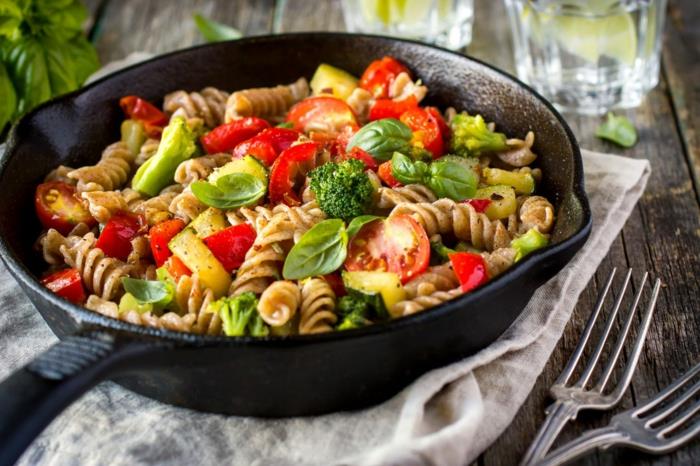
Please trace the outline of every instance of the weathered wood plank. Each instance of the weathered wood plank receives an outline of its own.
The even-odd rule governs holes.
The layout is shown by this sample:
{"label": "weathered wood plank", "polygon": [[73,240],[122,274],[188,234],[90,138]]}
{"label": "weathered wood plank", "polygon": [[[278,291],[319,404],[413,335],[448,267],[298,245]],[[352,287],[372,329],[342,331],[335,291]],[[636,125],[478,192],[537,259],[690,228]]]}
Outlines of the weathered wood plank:
{"label": "weathered wood plank", "polygon": [[210,0],[184,0],[175,2],[164,0],[120,0],[110,2],[105,10],[104,19],[95,38],[95,43],[101,59],[104,63],[123,58],[135,51],[162,53],[204,42],[192,19],[193,13],[200,13],[207,17],[230,25],[239,29],[246,35],[264,34],[271,30],[273,9],[274,5],[272,0],[241,0],[222,2]]}
{"label": "weathered wood plank", "polygon": [[275,19],[272,31],[276,33],[306,31],[341,31],[345,30],[345,26],[339,0],[329,0],[321,2],[312,2],[305,0],[277,0],[276,4]]}
{"label": "weathered wood plank", "polygon": [[700,201],[700,83],[697,78],[700,77],[700,7],[696,0],[671,0],[667,18],[665,44],[663,55],[663,66],[669,85],[669,90],[674,106],[677,120],[691,168],[694,181],[696,194]]}

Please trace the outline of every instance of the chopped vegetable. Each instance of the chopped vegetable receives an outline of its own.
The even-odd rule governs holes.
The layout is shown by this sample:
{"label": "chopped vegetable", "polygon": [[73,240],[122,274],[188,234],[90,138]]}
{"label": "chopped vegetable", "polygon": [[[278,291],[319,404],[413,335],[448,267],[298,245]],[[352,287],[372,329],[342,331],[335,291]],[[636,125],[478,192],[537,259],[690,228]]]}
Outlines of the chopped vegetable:
{"label": "chopped vegetable", "polygon": [[488,278],[486,267],[483,257],[480,254],[467,252],[458,252],[449,255],[453,270],[460,283],[463,292],[468,292],[487,282]]}
{"label": "chopped vegetable", "polygon": [[343,100],[347,99],[355,88],[357,87],[358,79],[345,71],[325,63],[321,63],[316,70],[310,82],[310,87],[312,91],[313,95],[331,94],[336,97]]}
{"label": "chopped vegetable", "polygon": [[490,201],[484,211],[490,220],[506,219],[511,215],[516,213],[517,209],[517,199],[513,187],[499,185],[477,189],[474,195],[474,199],[485,199]]}
{"label": "chopped vegetable", "polygon": [[202,35],[207,42],[215,42],[239,39],[243,36],[239,30],[224,24],[206,18],[197,13],[193,15],[194,22]]}
{"label": "chopped vegetable", "polygon": [[300,203],[299,198],[294,189],[296,184],[300,184],[305,178],[304,174],[309,168],[313,168],[316,163],[316,156],[320,150],[320,145],[315,142],[308,142],[289,147],[278,156],[270,171],[269,191],[270,195],[270,202],[274,204],[280,203],[284,203],[288,205],[297,205]]}
{"label": "chopped vegetable", "polygon": [[507,149],[506,136],[502,133],[490,131],[481,115],[470,116],[465,111],[456,115],[451,122],[450,126],[452,133],[450,147],[450,153],[462,156],[477,156],[483,152],[498,151]]}
{"label": "chopped vegetable", "polygon": [[153,226],[149,231],[150,245],[153,258],[158,267],[162,266],[172,255],[172,253],[167,245],[173,237],[185,228],[185,222],[180,219],[171,219],[159,223]]}
{"label": "chopped vegetable", "polygon": [[410,75],[409,70],[394,57],[386,56],[381,59],[373,61],[365,70],[362,75],[359,82],[359,87],[368,90],[376,99],[389,97],[389,91],[391,84],[399,73],[404,72]]}
{"label": "chopped vegetable", "polygon": [[374,312],[367,300],[363,298],[361,293],[355,294],[342,297],[338,302],[336,310],[341,318],[336,327],[337,330],[347,330],[364,327],[373,323],[368,317]]}
{"label": "chopped vegetable", "polygon": [[433,254],[431,254],[431,260],[436,257],[436,264],[440,264],[449,261],[449,255],[457,252],[456,250],[445,246],[441,240],[431,239],[430,242],[431,250]]}
{"label": "chopped vegetable", "polygon": [[532,228],[520,237],[512,240],[510,246],[516,250],[515,262],[519,261],[527,255],[548,245],[548,237],[541,233],[536,228]]}
{"label": "chopped vegetable", "polygon": [[229,224],[221,210],[211,207],[210,207],[194,218],[188,226],[188,227],[193,228],[200,238],[205,238],[227,228]]}
{"label": "chopped vegetable", "polygon": [[350,140],[346,148],[348,151],[357,146],[371,155],[377,160],[382,161],[390,160],[395,151],[406,153],[410,153],[411,148],[410,142],[413,136],[411,129],[405,124],[398,120],[391,118],[388,118],[372,122],[362,127]]}
{"label": "chopped vegetable", "polygon": [[234,160],[215,170],[208,176],[207,181],[211,184],[216,185],[219,179],[224,176],[235,173],[245,173],[258,178],[266,187],[268,183],[268,176],[266,167],[257,159],[249,155],[245,156]]}
{"label": "chopped vegetable", "polygon": [[152,196],[156,195],[165,187],[173,182],[173,177],[178,165],[183,161],[192,157],[197,150],[194,133],[189,129],[184,118],[174,117],[163,131],[162,138],[155,155],[146,161],[137,171],[132,180],[132,185],[134,189]]}
{"label": "chopped vegetable", "polygon": [[159,138],[168,122],[168,118],[166,114],[161,111],[156,107],[145,100],[132,94],[131,96],[126,96],[120,99],[120,105],[126,116],[132,120],[140,122],[143,126],[146,133],[149,137]]}
{"label": "chopped vegetable", "polygon": [[[378,170],[378,165],[374,158],[362,149],[358,147],[354,147],[348,152],[344,152],[338,158],[339,161],[353,159],[361,161],[365,166],[366,169],[373,170]],[[346,147],[344,143],[342,147]]]}
{"label": "chopped vegetable", "polygon": [[610,112],[607,115],[607,120],[596,129],[596,136],[600,138],[605,139],[626,148],[632,147],[637,142],[637,133],[635,128],[631,121],[624,116],[618,116]]}
{"label": "chopped vegetable", "polygon": [[363,215],[355,218],[349,223],[347,230],[348,238],[351,238],[357,234],[362,227],[366,224],[383,218],[375,215]]}
{"label": "chopped vegetable", "polygon": [[247,173],[233,173],[218,177],[215,184],[205,181],[195,181],[190,185],[192,192],[199,201],[208,206],[220,209],[231,209],[254,204],[266,194],[266,184],[258,178]]}
{"label": "chopped vegetable", "polygon": [[379,120],[387,118],[398,119],[406,112],[418,107],[418,103],[416,97],[412,95],[405,99],[400,101],[385,98],[376,100],[370,109],[368,117],[370,121]]}
{"label": "chopped vegetable", "polygon": [[534,179],[530,173],[522,173],[487,167],[483,169],[483,181],[488,185],[506,185],[514,188],[516,194],[530,194],[534,192],[535,187],[535,183]]}
{"label": "chopped vegetable", "polygon": [[292,107],[287,114],[286,121],[293,123],[295,130],[307,132],[321,128],[326,132],[331,133],[339,133],[346,127],[356,128],[358,125],[356,117],[351,107],[345,101],[334,97],[318,96],[307,98],[299,102]]}
{"label": "chopped vegetable", "polygon": [[118,310],[120,314],[124,314],[131,311],[134,311],[140,314],[143,314],[147,312],[154,312],[154,305],[151,303],[142,303],[137,300],[133,294],[129,293],[125,293],[121,298],[118,306]]}
{"label": "chopped vegetable", "polygon": [[244,117],[221,125],[215,128],[211,131],[200,138],[201,145],[207,153],[210,154],[233,151],[239,144],[255,136],[264,130],[270,128],[270,124],[265,120],[255,117]]}
{"label": "chopped vegetable", "polygon": [[445,143],[443,134],[441,128],[445,125],[444,121],[440,122],[442,116],[418,107],[416,107],[403,113],[400,117],[400,121],[407,125],[413,132],[412,144],[421,149],[428,150],[434,159],[442,156],[445,150]]}
{"label": "chopped vegetable", "polygon": [[282,273],[285,279],[302,279],[313,276],[332,273],[341,267],[346,257],[348,238],[343,221],[338,219],[328,219],[317,224],[305,233],[290,251],[285,260]]}
{"label": "chopped vegetable", "polygon": [[473,207],[476,212],[480,213],[484,213],[490,205],[492,201],[489,199],[468,199],[462,202],[469,204]]}
{"label": "chopped vegetable", "polygon": [[251,155],[268,166],[271,166],[279,155],[293,143],[299,139],[300,133],[292,129],[276,127],[264,130],[253,137],[241,143],[234,149],[233,154],[235,158],[241,158],[247,155]]}
{"label": "chopped vegetable", "polygon": [[228,336],[267,336],[269,333],[269,328],[262,320],[257,310],[258,298],[251,292],[247,292],[231,297],[224,297],[210,304],[209,310],[219,315],[223,323],[223,327],[224,333]]}
{"label": "chopped vegetable", "polygon": [[108,256],[124,261],[127,259],[132,250],[132,246],[131,241],[142,232],[144,226],[144,222],[142,218],[136,215],[126,212],[119,212],[112,216],[102,230],[96,242],[95,246],[103,251]]}
{"label": "chopped vegetable", "polygon": [[252,246],[256,237],[256,233],[252,226],[245,223],[239,225],[231,226],[204,238],[204,243],[229,273],[239,267],[243,262],[248,251]]}
{"label": "chopped vegetable", "polygon": [[146,132],[142,123],[136,120],[128,119],[122,122],[120,129],[121,139],[127,146],[132,154],[138,154],[147,137]]}
{"label": "chopped vegetable", "polygon": [[79,270],[71,267],[70,269],[60,270],[49,275],[41,279],[41,283],[47,288],[55,294],[76,304],[82,304],[86,298],[86,294],[83,285],[82,279]]}
{"label": "chopped vegetable", "polygon": [[405,290],[401,284],[399,277],[396,273],[387,272],[365,271],[347,271],[342,274],[344,283],[349,295],[358,297],[357,292],[362,293],[369,297],[378,294],[381,296],[384,306],[383,308],[375,303],[373,306],[374,310],[378,317],[382,318],[387,317],[387,310],[390,315],[393,307],[396,303],[404,300],[406,296]]}
{"label": "chopped vegetable", "polygon": [[50,181],[38,185],[36,189],[34,203],[37,216],[45,229],[54,228],[62,234],[66,235],[79,223],[85,223],[89,226],[93,226],[97,223],[77,197],[75,187],[67,183],[59,181]]}
{"label": "chopped vegetable", "polygon": [[141,304],[152,304],[154,309],[159,310],[164,308],[171,303],[174,297],[174,288],[172,284],[166,281],[154,280],[145,280],[128,277],[122,277],[122,283],[127,293],[133,296],[136,301]]}
{"label": "chopped vegetable", "polygon": [[[175,283],[179,282],[180,278],[184,276],[191,276],[192,272],[179,258],[173,255],[167,259],[163,265],[156,271],[164,275],[166,275]],[[158,279],[162,279],[160,275]]]}
{"label": "chopped vegetable", "polygon": [[402,183],[396,179],[393,175],[393,169],[390,161],[386,161],[381,164],[378,169],[377,174],[382,181],[390,187],[394,188],[402,185]]}
{"label": "chopped vegetable", "polygon": [[365,167],[363,163],[357,160],[352,159],[337,163],[327,163],[309,172],[310,186],[322,211],[330,218],[351,219],[366,212],[371,203],[375,189],[368,176],[364,171]]}
{"label": "chopped vegetable", "polygon": [[231,280],[230,274],[226,270],[204,243],[191,229],[186,228],[172,239],[169,244],[169,248],[173,252],[174,256],[181,260],[187,268],[193,272],[198,274],[200,281],[204,287],[211,289],[216,297],[220,297],[227,293]]}

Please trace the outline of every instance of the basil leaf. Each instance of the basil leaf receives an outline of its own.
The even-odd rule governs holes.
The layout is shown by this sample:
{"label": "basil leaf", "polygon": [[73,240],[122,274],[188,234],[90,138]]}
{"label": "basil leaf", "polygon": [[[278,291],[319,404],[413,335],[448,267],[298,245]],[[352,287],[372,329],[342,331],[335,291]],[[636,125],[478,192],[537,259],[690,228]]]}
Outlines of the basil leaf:
{"label": "basil leaf", "polygon": [[408,184],[423,183],[426,174],[428,170],[428,166],[425,162],[419,161],[413,161],[405,155],[399,152],[394,152],[391,162],[392,174],[398,181],[404,184]]}
{"label": "basil leaf", "polygon": [[35,38],[25,37],[14,43],[7,54],[6,61],[7,70],[16,90],[18,102],[14,117],[17,118],[35,106],[49,99],[52,95],[44,51],[41,45]]}
{"label": "basil leaf", "polygon": [[352,147],[358,147],[371,154],[373,158],[382,161],[389,160],[395,151],[402,152],[408,152],[410,149],[410,141],[412,138],[412,132],[409,127],[397,119],[388,118],[372,122],[362,127],[350,140],[346,148],[349,152]]}
{"label": "basil leaf", "polygon": [[78,35],[64,44],[67,52],[71,57],[74,77],[79,87],[83,84],[89,76],[99,69],[100,63],[97,53],[93,45],[82,35]]}
{"label": "basil leaf", "polygon": [[88,16],[87,11],[80,0],[32,0],[32,6],[33,14],[27,18],[33,31],[41,31],[43,36],[50,36],[53,40],[64,41],[68,40],[77,34],[81,33],[83,25]]}
{"label": "basil leaf", "polygon": [[7,0],[0,0],[0,37],[6,37],[11,40],[17,39],[21,33],[19,28],[23,18],[22,11],[15,1]]}
{"label": "basil leaf", "polygon": [[290,251],[283,266],[283,275],[285,279],[301,279],[313,276],[328,274],[338,269],[344,262],[347,252],[348,237],[343,221],[339,219],[329,219],[319,223],[304,234],[299,241]]}
{"label": "basil leaf", "polygon": [[194,195],[203,203],[211,207],[222,209],[230,209],[250,205],[256,202],[266,194],[266,186],[261,180],[247,173],[234,173],[218,178],[216,185],[203,181],[197,181],[191,184],[191,189]]}
{"label": "basil leaf", "polygon": [[627,148],[633,147],[637,140],[637,133],[635,128],[629,119],[624,116],[617,116],[610,112],[607,115],[607,120],[596,129],[596,136],[600,138],[608,140],[621,146]]}
{"label": "basil leaf", "polygon": [[275,127],[279,128],[292,129],[294,128],[294,124],[291,122],[282,122],[278,124]]}
{"label": "basil leaf", "polygon": [[430,164],[428,176],[425,178],[424,182],[438,197],[442,198],[446,197],[458,201],[473,197],[476,191],[478,183],[478,177],[474,170],[469,167],[465,164],[446,158],[442,158],[435,161]]}
{"label": "basil leaf", "polygon": [[384,218],[379,216],[373,215],[362,215],[353,219],[349,224],[347,230],[347,235],[349,239],[356,235],[363,226],[375,220]]}
{"label": "basil leaf", "polygon": [[52,95],[64,94],[72,91],[78,88],[79,84],[76,79],[73,67],[73,57],[69,55],[67,48],[64,43],[58,43],[49,38],[43,38],[41,42],[44,49],[48,76]]}
{"label": "basil leaf", "polygon": [[0,61],[0,135],[8,122],[10,122],[16,108],[16,93],[4,65]]}
{"label": "basil leaf", "polygon": [[163,306],[172,301],[174,294],[174,289],[170,284],[156,280],[144,280],[127,277],[122,277],[122,283],[125,290],[132,295],[140,304],[155,304]]}
{"label": "basil leaf", "polygon": [[216,42],[237,39],[241,38],[243,35],[239,30],[206,18],[199,14],[194,14],[193,18],[197,27],[204,38],[208,42]]}

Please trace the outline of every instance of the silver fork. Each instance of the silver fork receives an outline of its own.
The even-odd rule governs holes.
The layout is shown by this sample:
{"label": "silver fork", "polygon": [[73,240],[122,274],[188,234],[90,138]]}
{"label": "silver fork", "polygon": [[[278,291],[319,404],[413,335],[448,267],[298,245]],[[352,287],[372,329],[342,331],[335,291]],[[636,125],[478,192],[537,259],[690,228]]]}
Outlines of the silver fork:
{"label": "silver fork", "polygon": [[[614,445],[622,445],[655,454],[663,454],[674,450],[691,440],[700,433],[700,397],[691,401],[700,394],[700,362],[684,375],[642,406],[633,408],[615,415],[607,427],[591,430],[579,438],[555,450],[536,464],[540,466],[557,466],[584,455],[597,448],[606,449]],[[677,398],[665,404],[676,392],[681,392]],[[683,392],[679,390],[691,384],[694,378],[699,379]]]}
{"label": "silver fork", "polygon": [[656,280],[649,303],[642,318],[642,323],[632,350],[621,378],[612,392],[605,394],[605,390],[621,353],[634,319],[636,309],[638,305],[648,277],[648,273],[644,274],[642,281],[613,350],[601,375],[592,388],[586,388],[599,361],[621,305],[632,274],[632,269],[628,269],[622,288],[607,320],[602,334],[582,374],[576,382],[568,384],[579,362],[603,307],[607,295],[610,289],[617,269],[613,269],[602,291],[599,295],[593,311],[587,323],[578,345],[564,369],[550,390],[550,394],[556,400],[546,409],[547,417],[521,462],[522,466],[528,465],[542,458],[550,449],[554,441],[568,421],[576,418],[578,412],[585,409],[604,410],[611,409],[620,401],[630,382],[641,352],[655,307],[661,284],[660,280]]}

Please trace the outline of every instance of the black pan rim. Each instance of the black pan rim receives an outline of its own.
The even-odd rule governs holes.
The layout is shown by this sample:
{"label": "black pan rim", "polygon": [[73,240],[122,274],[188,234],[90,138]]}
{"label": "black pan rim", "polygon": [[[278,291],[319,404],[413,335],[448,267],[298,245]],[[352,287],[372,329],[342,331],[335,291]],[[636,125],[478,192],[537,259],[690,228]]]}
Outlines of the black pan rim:
{"label": "black pan rim", "polygon": [[216,47],[226,43],[251,44],[261,42],[278,42],[296,38],[316,38],[320,39],[356,37],[398,43],[410,44],[432,50],[432,53],[448,54],[479,65],[489,72],[494,73],[529,92],[550,111],[565,132],[572,147],[574,168],[573,193],[581,205],[584,221],[577,231],[562,241],[533,253],[500,276],[474,291],[422,312],[353,330],[321,334],[258,338],[201,335],[136,325],[108,317],[61,299],[43,287],[31,272],[10,248],[4,237],[0,237],[0,256],[14,278],[22,285],[28,287],[75,320],[81,329],[102,329],[128,333],[142,337],[153,337],[191,346],[218,346],[265,347],[270,348],[317,344],[348,339],[371,338],[405,326],[420,325],[425,322],[459,310],[501,288],[507,287],[519,277],[531,271],[551,257],[559,254],[576,244],[584,242],[591,232],[592,218],[588,199],[585,192],[583,167],[579,145],[572,131],[562,116],[552,104],[530,87],[513,76],[478,59],[443,48],[411,40],[378,35],[335,32],[297,32],[293,33],[254,36],[230,41],[198,45],[159,55],[121,69],[99,79],[80,89],[45,102],[23,116],[10,130],[5,151],[0,157],[0,172],[3,172],[13,150],[19,143],[16,129],[35,114],[56,103],[70,101],[116,76],[144,65],[202,49]]}

